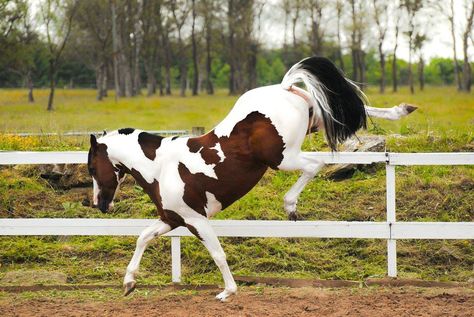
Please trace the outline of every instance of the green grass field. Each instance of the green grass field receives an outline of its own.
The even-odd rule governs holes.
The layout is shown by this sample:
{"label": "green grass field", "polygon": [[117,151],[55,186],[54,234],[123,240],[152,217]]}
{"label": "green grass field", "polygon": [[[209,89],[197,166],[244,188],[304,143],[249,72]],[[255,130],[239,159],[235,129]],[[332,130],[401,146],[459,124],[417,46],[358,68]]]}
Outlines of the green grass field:
{"label": "green grass field", "polygon": [[[194,126],[203,126],[209,129],[221,120],[237,99],[220,90],[216,96],[180,97],[140,97],[116,101],[111,97],[102,102],[96,101],[93,90],[58,90],[55,111],[46,112],[47,90],[37,90],[35,104],[26,104],[26,92],[21,90],[0,90],[0,150],[47,150],[88,149],[88,138],[46,137],[17,137],[5,134],[15,132],[53,132],[99,130],[132,127],[157,130],[168,129],[189,129]],[[255,239],[227,238],[222,240],[232,271],[236,274],[361,280],[367,276],[380,277],[386,273],[385,241],[348,239]],[[405,152],[439,152],[474,151],[474,94],[457,93],[453,87],[428,87],[425,92],[410,95],[406,89],[397,94],[380,95],[370,88],[368,95],[373,106],[386,107],[406,102],[420,106],[417,111],[401,121],[392,122],[377,120],[360,134],[386,134],[388,151]],[[69,283],[120,283],[122,275],[134,249],[134,239],[106,237],[12,237],[0,239],[0,278],[10,271],[35,269],[60,271],[67,274]],[[81,205],[82,200],[91,190],[56,190],[40,177],[41,171],[36,166],[0,167],[0,217],[155,217],[154,206],[140,188],[130,179],[119,195],[113,212],[104,216],[99,211]],[[474,221],[474,167],[397,167],[397,219],[403,221]],[[385,169],[380,165],[367,172],[357,171],[352,179],[336,182],[319,176],[307,186],[300,199],[299,212],[305,220],[334,220],[383,221],[385,217]],[[466,281],[474,277],[474,245],[472,241],[399,241],[399,276],[429,279]],[[217,219],[285,219],[282,196],[296,180],[299,174],[269,171],[258,185],[245,197],[218,215]],[[183,239],[183,273],[185,282],[194,283],[220,281],[220,275],[207,252],[196,239]],[[168,239],[156,239],[145,253],[138,283],[166,283],[170,281],[170,252]],[[327,150],[321,136],[311,136],[303,146],[309,150]]]}

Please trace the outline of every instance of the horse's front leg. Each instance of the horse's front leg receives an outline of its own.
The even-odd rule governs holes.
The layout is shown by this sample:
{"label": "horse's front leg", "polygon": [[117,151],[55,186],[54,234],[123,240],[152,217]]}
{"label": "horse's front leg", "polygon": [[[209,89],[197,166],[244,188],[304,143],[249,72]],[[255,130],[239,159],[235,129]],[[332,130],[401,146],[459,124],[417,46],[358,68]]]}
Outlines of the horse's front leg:
{"label": "horse's front leg", "polygon": [[310,155],[310,152],[298,152],[300,153],[284,159],[278,169],[288,171],[301,170],[302,174],[297,181],[284,196],[284,208],[290,220],[297,221],[297,204],[299,196],[305,187],[316,175],[324,166],[324,162]]}
{"label": "horse's front leg", "polygon": [[223,277],[225,285],[225,289],[215,297],[223,302],[229,296],[237,292],[237,286],[235,282],[226,260],[226,256],[216,235],[212,227],[206,218],[193,218],[189,219],[184,219],[189,230],[198,237],[209,252],[219,269]]}
{"label": "horse's front leg", "polygon": [[149,243],[152,239],[156,237],[164,234],[170,231],[171,227],[167,224],[160,220],[148,227],[142,232],[137,240],[136,247],[132,259],[127,267],[126,274],[124,278],[124,296],[126,296],[132,292],[135,288],[136,284],[135,279],[135,275],[138,270],[141,259],[146,248]]}

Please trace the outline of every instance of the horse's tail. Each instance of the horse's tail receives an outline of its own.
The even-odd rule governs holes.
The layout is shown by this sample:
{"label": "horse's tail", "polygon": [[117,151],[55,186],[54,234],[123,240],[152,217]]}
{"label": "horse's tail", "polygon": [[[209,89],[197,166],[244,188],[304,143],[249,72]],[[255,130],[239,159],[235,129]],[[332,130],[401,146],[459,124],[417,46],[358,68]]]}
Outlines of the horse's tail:
{"label": "horse's tail", "polygon": [[296,83],[303,82],[314,101],[319,107],[324,125],[326,137],[328,144],[333,151],[337,151],[337,145],[351,136],[359,129],[363,127],[366,128],[366,112],[364,106],[367,100],[363,92],[352,82],[344,77],[341,71],[328,59],[314,56],[304,59],[293,66],[285,75],[281,84],[283,88],[288,90]]}

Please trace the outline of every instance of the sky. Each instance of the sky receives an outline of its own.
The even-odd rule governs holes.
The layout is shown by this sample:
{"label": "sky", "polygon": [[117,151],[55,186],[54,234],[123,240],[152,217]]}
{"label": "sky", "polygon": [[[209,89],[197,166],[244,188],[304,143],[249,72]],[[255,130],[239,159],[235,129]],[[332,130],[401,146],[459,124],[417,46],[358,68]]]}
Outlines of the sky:
{"label": "sky", "polygon": [[[446,17],[438,10],[427,8],[418,18],[418,27],[428,36],[428,40],[422,52],[424,58],[428,60],[434,57],[447,57],[452,58],[453,54],[451,32],[449,23]],[[265,7],[262,19],[261,33],[260,37],[266,47],[280,47],[284,41],[284,14],[281,8],[278,0],[269,0]],[[465,15],[465,4],[467,0],[454,0],[457,34],[457,55],[458,59],[462,59],[463,55],[462,50],[462,41],[461,34],[466,20]],[[324,10],[323,27],[327,29],[330,34],[336,34],[332,30],[336,30],[336,13],[332,10]],[[397,52],[398,56],[404,59],[408,59],[408,46],[407,37],[402,35],[400,38]],[[309,25],[307,22],[305,26],[300,24],[297,34],[297,38],[301,40],[307,40],[307,34],[309,30]],[[386,43],[384,49],[391,52],[395,43],[394,38],[394,32],[390,30],[387,35]],[[367,32],[366,46],[377,47],[376,31]],[[469,50],[470,60],[474,59],[474,46],[471,41]],[[372,1],[367,1],[369,6],[366,13],[367,19],[371,19],[372,11],[370,10]],[[449,4],[449,0],[431,0],[445,6]],[[389,28],[393,29],[391,17],[388,17]],[[288,31],[287,36],[290,41],[291,35]],[[335,3],[335,0],[328,0],[329,3]]]}

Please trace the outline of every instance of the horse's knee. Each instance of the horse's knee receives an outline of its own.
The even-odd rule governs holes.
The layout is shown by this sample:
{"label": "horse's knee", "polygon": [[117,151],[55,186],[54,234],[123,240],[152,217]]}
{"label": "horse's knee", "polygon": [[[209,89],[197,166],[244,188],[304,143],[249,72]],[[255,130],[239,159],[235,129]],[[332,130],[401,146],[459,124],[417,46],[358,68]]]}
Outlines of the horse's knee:
{"label": "horse's knee", "polygon": [[217,253],[213,253],[212,256],[214,260],[219,267],[223,266],[227,264],[226,258],[226,254],[223,252],[215,252]]}

